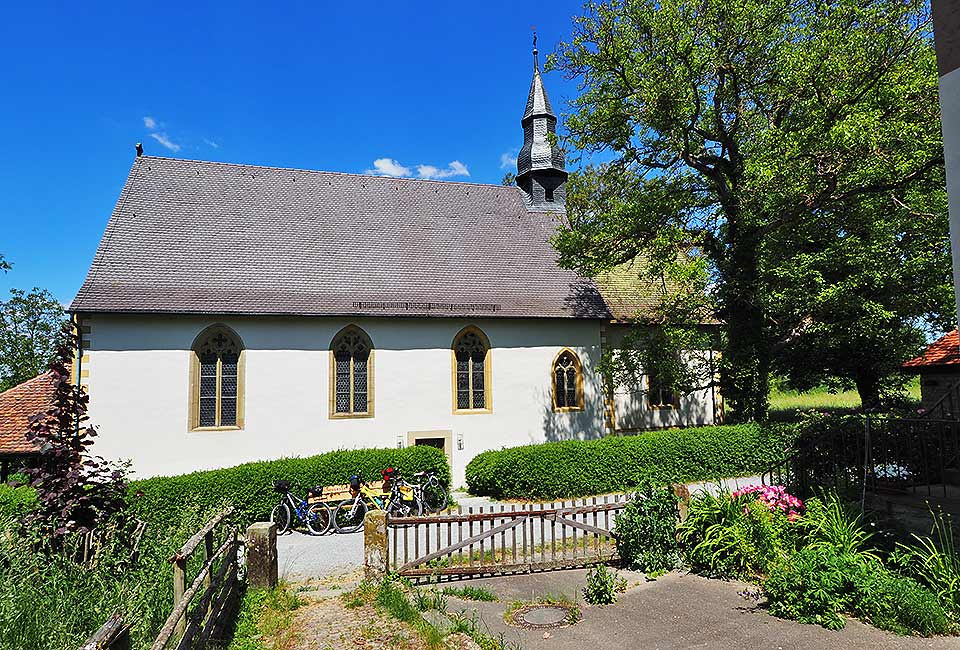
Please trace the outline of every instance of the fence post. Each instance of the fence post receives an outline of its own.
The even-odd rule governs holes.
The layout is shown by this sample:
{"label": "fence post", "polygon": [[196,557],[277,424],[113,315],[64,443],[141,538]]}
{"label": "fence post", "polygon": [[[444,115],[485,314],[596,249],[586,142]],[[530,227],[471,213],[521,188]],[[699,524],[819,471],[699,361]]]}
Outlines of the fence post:
{"label": "fence post", "polygon": [[[183,599],[186,588],[186,568],[187,558],[178,558],[174,560],[173,571],[173,591],[174,595],[173,602],[173,610],[176,610]],[[175,633],[180,636],[185,632],[186,624],[186,614],[179,619],[175,629]]]}
{"label": "fence post", "polygon": [[[214,534],[212,529],[204,535],[204,557],[205,563],[208,562],[212,559],[214,552]],[[211,585],[213,571],[211,566],[211,570],[206,575],[204,581],[204,594],[208,591]],[[213,602],[213,598],[211,598],[207,609],[206,616],[209,616],[212,612]]]}
{"label": "fence post", "polygon": [[376,510],[367,512],[364,521],[364,578],[371,581],[379,580],[386,576],[388,569],[388,546],[387,521],[386,512]]}
{"label": "fence post", "polygon": [[276,537],[277,526],[272,522],[256,522],[248,527],[246,532],[247,578],[249,586],[253,588],[274,588],[278,582],[278,563]]}

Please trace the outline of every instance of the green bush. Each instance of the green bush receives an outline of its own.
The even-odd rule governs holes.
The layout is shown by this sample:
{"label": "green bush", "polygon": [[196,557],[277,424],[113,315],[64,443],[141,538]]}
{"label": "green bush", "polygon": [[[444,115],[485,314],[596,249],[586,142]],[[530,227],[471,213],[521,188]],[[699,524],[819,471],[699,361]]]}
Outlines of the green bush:
{"label": "green bush", "polygon": [[894,574],[870,557],[844,552],[834,546],[808,546],[775,567],[763,585],[768,597],[770,613],[804,623],[815,623],[831,629],[840,629],[845,625],[844,612],[848,612],[877,627],[900,634],[942,635],[952,633],[955,628],[935,595],[913,579]]}
{"label": "green bush", "polygon": [[588,570],[586,577],[586,585],[583,591],[586,602],[593,605],[601,605],[614,604],[617,599],[618,584],[619,578],[617,572],[609,569],[604,564],[598,564]]}
{"label": "green bush", "polygon": [[475,457],[466,467],[466,480],[471,493],[498,498],[533,498],[550,499],[600,494],[626,490],[639,484],[646,476],[659,483],[674,481],[687,482],[748,474],[764,470],[783,457],[795,438],[796,430],[793,426],[745,424],[647,432],[638,435],[609,437],[588,441],[575,440],[524,446],[484,452]]}
{"label": "green bush", "polygon": [[734,497],[724,491],[715,496],[702,491],[692,497],[686,519],[680,527],[679,537],[686,550],[688,561],[692,567],[709,575],[726,578],[753,579],[768,572],[773,565],[794,551],[797,538],[797,528],[780,510],[772,510],[750,493]]}
{"label": "green bush", "polygon": [[36,496],[35,492],[32,488],[25,486],[13,488],[5,484],[0,484],[0,524],[9,519],[20,519],[36,505]]}
{"label": "green bush", "polygon": [[648,483],[641,487],[615,519],[614,528],[618,552],[626,567],[641,571],[650,576],[660,575],[675,568],[681,562],[677,537],[678,499],[669,487],[658,487]]}
{"label": "green bush", "polygon": [[147,521],[162,521],[176,518],[180,509],[213,504],[230,503],[235,509],[234,521],[242,526],[267,517],[279,498],[272,488],[275,480],[291,481],[294,494],[305,498],[307,487],[344,484],[352,474],[358,474],[365,480],[379,480],[383,469],[391,466],[400,469],[405,477],[422,470],[434,470],[443,485],[450,485],[450,470],[443,452],[435,448],[424,446],[413,446],[401,449],[367,449],[335,451],[311,457],[256,462],[223,469],[197,472],[178,476],[149,478],[131,483],[131,503],[137,515]]}

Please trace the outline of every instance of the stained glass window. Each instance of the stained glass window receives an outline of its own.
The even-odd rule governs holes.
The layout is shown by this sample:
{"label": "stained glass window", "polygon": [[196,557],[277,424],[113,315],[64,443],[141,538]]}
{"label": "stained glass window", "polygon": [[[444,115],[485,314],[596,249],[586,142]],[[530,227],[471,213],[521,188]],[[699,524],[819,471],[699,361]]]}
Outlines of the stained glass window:
{"label": "stained glass window", "polygon": [[232,332],[222,327],[213,327],[201,335],[194,347],[194,352],[198,366],[197,409],[194,419],[197,427],[232,427],[238,425],[238,403],[240,399],[240,356],[243,348],[241,342]]}
{"label": "stained glass window", "polygon": [[454,342],[453,346],[455,359],[456,405],[456,410],[487,409],[489,403],[488,394],[489,388],[486,384],[486,371],[489,360],[489,351],[487,342],[479,330],[471,328],[461,333]]}
{"label": "stained glass window", "polygon": [[342,415],[366,415],[370,413],[370,372],[372,343],[367,335],[357,327],[351,326],[341,331],[335,338],[332,344],[332,350],[334,357],[334,377],[330,378],[334,385],[334,413]]}
{"label": "stained glass window", "polygon": [[573,409],[582,408],[580,385],[581,381],[580,376],[581,369],[579,360],[573,352],[566,350],[556,358],[553,369],[554,393],[555,404],[556,408]]}

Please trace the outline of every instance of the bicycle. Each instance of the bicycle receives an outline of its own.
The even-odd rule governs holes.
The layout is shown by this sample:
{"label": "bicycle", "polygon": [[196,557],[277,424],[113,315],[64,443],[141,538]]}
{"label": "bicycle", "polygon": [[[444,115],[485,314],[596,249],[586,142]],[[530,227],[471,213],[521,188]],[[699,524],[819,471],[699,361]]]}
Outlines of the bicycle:
{"label": "bicycle", "polygon": [[412,488],[402,485],[397,477],[385,477],[385,484],[388,480],[391,485],[389,490],[376,490],[357,475],[350,476],[350,489],[352,497],[342,501],[333,509],[332,524],[338,533],[354,533],[362,526],[368,509],[385,510],[388,514],[399,517],[418,516],[422,514],[422,505]]}
{"label": "bicycle", "polygon": [[[291,491],[291,483],[287,481],[274,481],[274,490],[281,494],[280,501],[271,511],[270,521],[277,524],[277,534],[281,535],[291,530],[294,518],[305,524],[309,532],[314,535],[322,535],[330,529],[332,519],[330,507],[323,502],[313,503],[294,497]],[[308,498],[312,494],[308,491]]]}
{"label": "bicycle", "polygon": [[421,479],[420,483],[409,483],[401,479],[404,485],[412,487],[417,497],[423,506],[423,510],[427,512],[439,512],[445,510],[448,504],[448,491],[441,485],[434,471],[422,471],[414,474],[415,478]]}

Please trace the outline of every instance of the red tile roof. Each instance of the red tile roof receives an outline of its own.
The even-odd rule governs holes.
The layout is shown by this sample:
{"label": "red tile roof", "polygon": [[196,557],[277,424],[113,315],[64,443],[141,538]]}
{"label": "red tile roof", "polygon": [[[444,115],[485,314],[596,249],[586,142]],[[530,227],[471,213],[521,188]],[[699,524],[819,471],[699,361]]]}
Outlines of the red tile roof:
{"label": "red tile roof", "polygon": [[45,373],[0,393],[0,454],[33,454],[37,448],[25,438],[30,418],[48,408],[53,397],[53,379],[50,373]]}
{"label": "red tile roof", "polygon": [[931,366],[949,366],[960,365],[960,337],[957,330],[953,330],[929,346],[922,355],[903,363],[903,368],[921,368]]}

